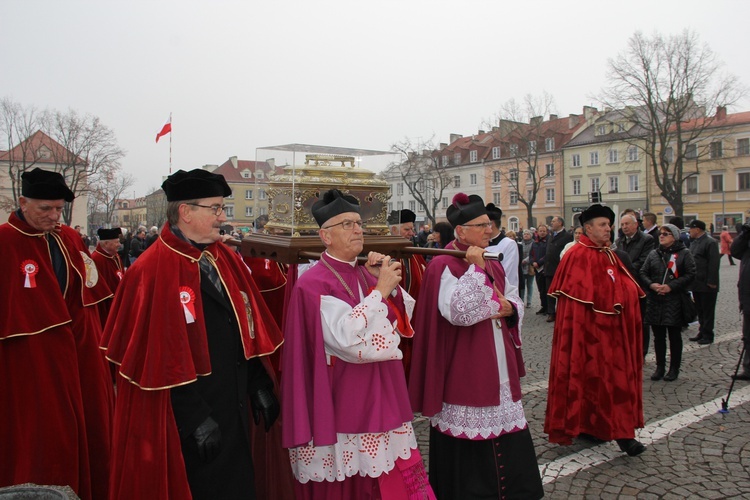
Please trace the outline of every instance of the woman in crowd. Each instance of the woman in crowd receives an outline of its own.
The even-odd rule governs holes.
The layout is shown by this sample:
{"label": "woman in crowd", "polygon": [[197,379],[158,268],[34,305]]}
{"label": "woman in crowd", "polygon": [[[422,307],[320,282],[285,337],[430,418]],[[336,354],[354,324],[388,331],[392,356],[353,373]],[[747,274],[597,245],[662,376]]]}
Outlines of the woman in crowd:
{"label": "woman in crowd", "polygon": [[578,226],[573,229],[574,240],[566,244],[561,253],[560,258],[561,260],[563,256],[567,251],[567,250],[577,243],[579,241],[580,237],[583,233],[583,226]]}
{"label": "woman in crowd", "polygon": [[730,252],[730,247],[733,241],[733,239],[728,231],[728,226],[724,225],[720,234],[720,255],[727,255],[730,265],[734,266],[735,264],[732,256]]}
{"label": "woman in crowd", "polygon": [[453,234],[453,230],[450,224],[446,222],[440,222],[435,225],[432,233],[427,236],[427,243],[424,247],[431,248],[444,248],[448,243],[454,239]]}
{"label": "woman in crowd", "polygon": [[[692,300],[687,294],[691,283],[696,276],[696,266],[692,255],[680,240],[680,230],[672,224],[665,224],[658,230],[659,246],[649,253],[640,271],[643,284],[648,287],[648,291],[645,323],[651,326],[654,337],[654,345],[657,367],[650,379],[654,381],[662,380],[675,381],[679,374],[683,347],[681,331],[685,321],[684,300]],[[666,338],[668,333],[670,344],[670,367],[665,376],[666,358]]]}
{"label": "woman in crowd", "polygon": [[[528,229],[523,230],[522,239],[519,249],[519,254],[521,265],[521,273],[519,273],[519,290],[522,284],[523,285],[526,297],[526,307],[530,307],[533,294],[534,276],[534,269],[530,264],[530,257],[533,241],[533,233]],[[521,297],[523,300],[523,293],[521,293]]]}

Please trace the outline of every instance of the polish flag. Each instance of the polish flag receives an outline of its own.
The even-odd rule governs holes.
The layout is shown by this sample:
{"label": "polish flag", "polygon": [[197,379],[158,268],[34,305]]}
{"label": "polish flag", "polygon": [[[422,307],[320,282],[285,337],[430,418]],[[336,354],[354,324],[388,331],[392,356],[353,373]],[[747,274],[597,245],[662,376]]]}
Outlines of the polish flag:
{"label": "polish flag", "polygon": [[171,123],[171,114],[169,120],[165,123],[161,130],[157,133],[156,138],[156,143],[158,143],[159,139],[163,136],[171,132],[172,128]]}
{"label": "polish flag", "polygon": [[669,262],[667,263],[667,267],[672,273],[674,277],[674,278],[678,278],[677,263],[676,265],[677,257],[677,253],[671,255]]}

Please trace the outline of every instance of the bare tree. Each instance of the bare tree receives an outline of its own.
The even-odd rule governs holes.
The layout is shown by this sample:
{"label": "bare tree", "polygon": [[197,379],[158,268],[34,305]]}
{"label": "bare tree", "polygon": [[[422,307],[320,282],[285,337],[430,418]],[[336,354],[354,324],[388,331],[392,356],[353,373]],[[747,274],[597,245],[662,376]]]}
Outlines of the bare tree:
{"label": "bare tree", "polygon": [[[96,183],[100,174],[106,175],[119,167],[119,161],[126,155],[118,145],[113,131],[103,124],[99,118],[91,115],[80,116],[76,111],[70,110],[64,113],[57,111],[45,113],[43,130],[54,140],[62,146],[52,151],[56,170],[64,176],[70,189],[77,195],[88,193],[91,184]],[[63,214],[64,222],[70,225],[74,202],[66,205]]]}
{"label": "bare tree", "polygon": [[134,184],[135,178],[131,175],[120,172],[119,169],[108,166],[104,171],[100,172],[96,179],[89,186],[90,191],[89,202],[89,214],[93,213],[91,206],[95,207],[94,211],[102,214],[101,222],[107,225],[111,224],[114,213],[117,207],[117,201],[123,197],[123,193]]}
{"label": "bare tree", "polygon": [[397,173],[404,183],[418,204],[424,208],[426,217],[435,226],[437,208],[442,199],[444,191],[451,186],[452,178],[447,171],[446,167],[441,165],[439,156],[432,138],[426,141],[405,138],[403,141],[393,144],[390,149],[401,156],[400,161],[389,165],[388,171]]}
{"label": "bare tree", "polygon": [[608,84],[601,94],[606,107],[625,110],[629,124],[627,134],[629,143],[636,146],[645,154],[655,182],[661,194],[671,206],[676,214],[681,216],[683,212],[683,184],[690,177],[698,174],[698,159],[708,154],[708,148],[704,146],[710,139],[717,115],[713,111],[736,103],[746,92],[736,77],[722,72],[722,65],[708,46],[700,43],[697,34],[687,30],[678,35],[665,37],[657,33],[649,38],[637,31],[629,40],[627,49],[609,62]]}
{"label": "bare tree", "polygon": [[9,151],[3,159],[10,183],[11,195],[0,198],[0,208],[10,212],[18,207],[18,198],[21,192],[21,175],[27,170],[32,168],[41,158],[42,153],[37,142],[30,140],[40,126],[40,113],[33,107],[25,107],[9,98],[1,98],[0,103],[0,133],[2,137],[0,148]]}
{"label": "bare tree", "polygon": [[160,227],[167,221],[167,206],[168,204],[164,190],[156,187],[153,187],[147,191],[151,193],[145,196],[147,217],[147,225]]}
{"label": "bare tree", "polygon": [[517,201],[526,207],[527,215],[527,228],[534,225],[533,211],[539,192],[544,186],[544,180],[554,174],[545,170],[543,166],[561,152],[558,148],[553,152],[546,152],[545,141],[562,132],[562,124],[545,122],[544,117],[554,113],[555,105],[552,95],[546,93],[538,97],[527,95],[520,103],[512,99],[503,104],[496,116],[496,132],[500,141],[508,145],[509,160],[502,163],[501,174],[509,186],[513,196],[517,197]]}

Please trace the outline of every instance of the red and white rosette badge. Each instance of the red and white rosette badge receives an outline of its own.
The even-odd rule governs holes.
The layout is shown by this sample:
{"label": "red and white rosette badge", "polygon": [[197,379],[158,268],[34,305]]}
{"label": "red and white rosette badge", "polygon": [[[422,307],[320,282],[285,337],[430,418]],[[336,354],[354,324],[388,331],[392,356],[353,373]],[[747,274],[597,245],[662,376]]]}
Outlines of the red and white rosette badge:
{"label": "red and white rosette badge", "polygon": [[185,318],[187,323],[194,323],[196,318],[195,305],[195,299],[196,297],[194,291],[190,288],[186,286],[183,286],[179,288],[180,294],[180,301],[183,307]]}
{"label": "red and white rosette badge", "polygon": [[117,276],[119,280],[122,280],[124,276],[123,275],[122,271],[118,270],[116,273],[116,277]]}
{"label": "red and white rosette badge", "polygon": [[35,275],[39,272],[39,268],[38,264],[34,261],[29,259],[22,262],[21,267],[21,271],[24,275],[24,288],[35,288],[36,286]]}

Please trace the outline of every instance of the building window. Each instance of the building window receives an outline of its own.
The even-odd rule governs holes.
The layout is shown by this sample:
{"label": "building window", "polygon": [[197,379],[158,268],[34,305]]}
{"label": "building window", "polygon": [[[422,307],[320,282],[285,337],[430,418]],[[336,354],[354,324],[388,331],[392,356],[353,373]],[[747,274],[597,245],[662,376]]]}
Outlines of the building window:
{"label": "building window", "polygon": [[519,221],[517,217],[510,217],[508,220],[509,229],[515,232],[519,232]]}
{"label": "building window", "polygon": [[750,155],[750,138],[737,139],[737,156],[743,156]]}
{"label": "building window", "polygon": [[723,174],[711,174],[711,192],[716,193],[721,193],[724,189]]}
{"label": "building window", "polygon": [[252,200],[253,198],[253,190],[245,190],[245,199],[248,200]]}
{"label": "building window", "polygon": [[251,173],[247,170],[244,170],[241,175],[242,175],[243,178],[249,178],[251,177]]}
{"label": "building window", "polygon": [[443,156],[442,157],[442,166],[444,167],[448,166],[448,157],[449,156],[445,155]]}
{"label": "building window", "polygon": [[417,212],[420,213],[424,213],[424,205],[423,207],[422,203],[418,203],[420,204],[417,204]]}
{"label": "building window", "polygon": [[618,193],[619,191],[619,177],[617,176],[610,176],[609,179],[609,193]]}
{"label": "building window", "polygon": [[510,174],[509,179],[510,177],[510,182],[515,183],[519,182],[518,181],[518,170],[516,169],[511,169],[509,173]]}
{"label": "building window", "polygon": [[397,195],[399,196],[403,195],[404,191],[404,188],[403,183],[397,183]]}
{"label": "building window", "polygon": [[545,140],[545,148],[547,152],[549,152],[554,151],[555,147],[555,143],[554,138],[548,138],[546,139]]}
{"label": "building window", "polygon": [[388,211],[389,213],[393,211],[393,202],[388,202]]}
{"label": "building window", "polygon": [[409,203],[409,210],[413,211],[411,212],[416,212],[416,201],[414,200],[410,200]]}
{"label": "building window", "polygon": [[500,157],[500,147],[496,147],[498,146],[492,148],[492,159],[499,159]]}
{"label": "building window", "polygon": [[686,188],[686,193],[689,194],[697,194],[698,192],[698,179],[696,176],[692,176],[687,178],[685,182]]}
{"label": "building window", "polygon": [[529,141],[528,144],[528,149],[529,155],[533,155],[536,154],[537,150],[536,145],[537,144],[536,141]]}
{"label": "building window", "polygon": [[631,162],[638,161],[638,148],[635,146],[629,146],[627,149],[627,160]]}
{"label": "building window", "polygon": [[580,195],[581,193],[581,180],[579,179],[573,179],[572,182],[572,189],[573,195]]}
{"label": "building window", "polygon": [[639,191],[639,176],[636,174],[631,174],[633,175],[629,175],[628,180],[629,184],[628,189],[629,187],[629,192],[635,192]]}
{"label": "building window", "polygon": [[265,200],[266,198],[266,193],[264,189],[260,189],[259,192],[259,199],[261,200]]}
{"label": "building window", "polygon": [[417,191],[421,193],[425,191],[425,185],[424,181],[419,181],[417,184]]}
{"label": "building window", "polygon": [[454,154],[454,164],[456,165],[460,165],[461,163],[461,156],[460,152]]}
{"label": "building window", "polygon": [[555,189],[553,188],[547,188],[546,191],[546,201],[547,203],[551,203],[555,202]]}
{"label": "building window", "polygon": [[619,158],[618,151],[617,149],[612,148],[608,150],[608,163],[617,163],[619,162]]}
{"label": "building window", "polygon": [[518,203],[518,193],[515,191],[511,191],[510,194],[510,205],[517,205]]}
{"label": "building window", "polygon": [[738,190],[742,191],[746,191],[750,190],[750,172],[744,172],[742,173],[738,173]]}
{"label": "building window", "polygon": [[497,206],[499,206],[501,202],[501,193],[497,192],[493,193],[493,203]]}
{"label": "building window", "polygon": [[685,151],[684,155],[686,159],[696,159],[698,155],[697,152],[697,145],[695,144],[689,144],[685,147]]}
{"label": "building window", "polygon": [[600,190],[600,181],[598,177],[594,177],[590,179],[590,183],[591,187],[590,191],[595,192],[599,192]]}
{"label": "building window", "polygon": [[253,207],[251,206],[246,206],[245,209],[245,216],[248,217],[252,217],[253,215]]}
{"label": "building window", "polygon": [[592,151],[594,152],[590,152],[590,165],[598,165],[599,163],[599,156],[598,151]]}
{"label": "building window", "polygon": [[256,169],[255,174],[256,179],[262,179],[264,178],[264,174],[262,170],[257,170]]}
{"label": "building window", "polygon": [[606,126],[604,125],[598,125],[596,128],[596,135],[604,135],[606,132]]}
{"label": "building window", "polygon": [[672,164],[674,160],[674,151],[672,147],[667,147],[665,150],[664,159],[665,159],[667,163]]}
{"label": "building window", "polygon": [[709,144],[709,158],[713,159],[722,158],[722,144],[720,141],[716,141]]}
{"label": "building window", "polygon": [[448,199],[447,197],[443,197],[442,200],[442,207],[443,209],[447,209],[449,205],[448,203]]}
{"label": "building window", "polygon": [[580,167],[581,165],[581,161],[580,154],[574,154],[571,156],[572,162],[572,166],[575,167]]}
{"label": "building window", "polygon": [[399,201],[398,203],[397,201],[397,210],[403,210],[404,206],[404,205],[403,201]]}
{"label": "building window", "polygon": [[470,185],[472,185],[472,186],[477,184],[477,174],[470,174]]}
{"label": "building window", "polygon": [[471,150],[470,153],[470,162],[473,163],[477,162],[478,154],[476,150]]}
{"label": "building window", "polygon": [[500,183],[501,181],[501,172],[497,170],[496,170],[494,171],[493,172],[493,183]]}
{"label": "building window", "polygon": [[549,177],[555,177],[554,164],[546,164],[545,166],[546,172],[546,176]]}
{"label": "building window", "polygon": [[624,123],[618,123],[617,126],[617,132],[620,133],[625,132],[625,127]]}
{"label": "building window", "polygon": [[225,207],[224,214],[225,212],[227,218],[230,219],[234,217],[234,206],[232,205],[226,205]]}
{"label": "building window", "polygon": [[511,157],[515,157],[518,156],[518,145],[516,144],[511,144],[509,148],[510,154]]}
{"label": "building window", "polygon": [[267,209],[265,207],[261,207],[263,208],[260,208],[259,213],[260,211],[260,215],[266,215],[267,213]]}
{"label": "building window", "polygon": [[458,176],[454,176],[454,188],[460,188],[461,183],[460,176],[456,175]]}

